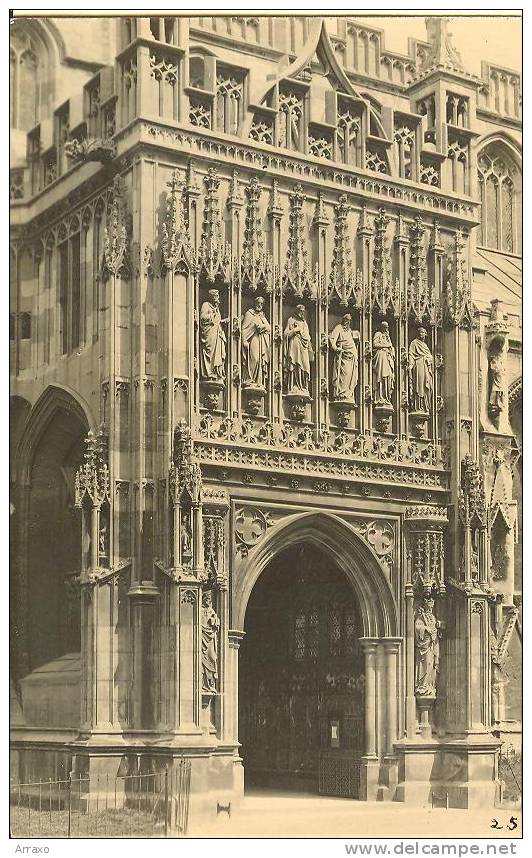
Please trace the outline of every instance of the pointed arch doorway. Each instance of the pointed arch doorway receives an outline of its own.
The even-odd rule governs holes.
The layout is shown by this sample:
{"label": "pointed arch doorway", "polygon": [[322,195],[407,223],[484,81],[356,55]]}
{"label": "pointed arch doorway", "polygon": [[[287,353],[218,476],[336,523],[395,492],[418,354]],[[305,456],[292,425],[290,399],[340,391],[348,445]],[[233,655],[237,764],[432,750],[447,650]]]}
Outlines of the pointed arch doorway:
{"label": "pointed arch doorway", "polygon": [[14,499],[14,516],[13,520],[17,574],[12,594],[14,619],[18,633],[14,668],[16,677],[22,677],[45,664],[68,654],[79,653],[81,646],[81,610],[79,584],[82,550],[79,513],[74,504],[75,474],[82,461],[85,448],[84,440],[90,423],[84,404],[63,388],[51,384],[41,395],[31,410],[18,437],[13,439],[15,450],[13,495]]}
{"label": "pointed arch doorway", "polygon": [[[238,630],[232,636],[235,656],[240,646],[239,663],[232,668],[238,677],[237,689],[238,735],[247,786],[255,782],[272,787],[319,790],[323,794],[375,800],[382,793],[381,778],[388,778],[387,796],[392,797],[397,768],[394,746],[403,728],[404,714],[399,703],[402,692],[402,649],[397,606],[391,585],[376,557],[353,525],[330,512],[303,512],[281,519],[247,556],[235,582],[232,613]],[[301,732],[309,739],[311,751],[301,752]],[[268,754],[261,748],[268,741]]]}
{"label": "pointed arch doorway", "polygon": [[359,639],[363,634],[360,611],[353,591],[344,573],[328,554],[315,545],[302,542],[284,549],[269,563],[255,584],[248,603],[244,628],[246,635],[241,645],[239,673],[240,681],[239,722],[246,786],[328,793],[358,797],[358,763],[364,753],[364,655]]}

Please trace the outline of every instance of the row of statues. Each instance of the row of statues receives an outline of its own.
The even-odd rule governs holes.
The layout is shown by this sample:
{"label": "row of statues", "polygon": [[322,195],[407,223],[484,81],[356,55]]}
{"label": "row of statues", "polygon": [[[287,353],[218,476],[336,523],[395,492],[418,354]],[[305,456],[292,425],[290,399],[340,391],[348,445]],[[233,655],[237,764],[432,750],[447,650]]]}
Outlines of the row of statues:
{"label": "row of statues", "polygon": [[[265,314],[263,297],[257,295],[253,306],[246,311],[241,322],[242,354],[242,386],[265,390],[268,385],[271,343],[271,326]],[[304,398],[310,398],[311,365],[315,358],[305,308],[301,303],[288,318],[283,335],[283,366],[285,375],[286,393]],[[332,379],[332,397],[334,401],[356,403],[356,392],[359,381],[359,331],[352,329],[352,316],[347,312],[329,334],[328,345],[334,356]],[[224,326],[229,321],[221,316],[219,290],[210,290],[200,312],[200,380],[224,382],[225,376],[227,339]],[[433,356],[426,342],[426,330],[420,326],[417,337],[410,342],[408,359],[411,410],[425,414],[430,414],[433,391]],[[387,321],[383,321],[373,337],[374,404],[391,406],[396,382],[396,356]]]}

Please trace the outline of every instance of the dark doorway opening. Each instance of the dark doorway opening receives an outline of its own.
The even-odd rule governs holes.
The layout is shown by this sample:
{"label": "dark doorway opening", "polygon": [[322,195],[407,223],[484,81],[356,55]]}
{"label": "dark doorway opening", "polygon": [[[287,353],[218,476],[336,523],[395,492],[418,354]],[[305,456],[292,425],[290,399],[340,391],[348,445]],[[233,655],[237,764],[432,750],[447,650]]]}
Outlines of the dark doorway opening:
{"label": "dark doorway opening", "polygon": [[35,451],[31,467],[26,531],[28,563],[27,640],[30,671],[67,653],[79,652],[81,643],[79,578],[81,561],[81,536],[80,513],[74,506],[74,488],[76,471],[82,462],[86,429],[75,415],[62,409],[57,409],[43,432]]}
{"label": "dark doorway opening", "polygon": [[261,574],[252,592],[246,611],[245,635],[240,650],[239,677],[239,735],[244,766],[246,787],[276,788],[357,797],[356,774],[364,743],[364,660],[359,641],[363,633],[359,611],[353,591],[344,573],[327,554],[308,544],[299,544],[282,551]]}

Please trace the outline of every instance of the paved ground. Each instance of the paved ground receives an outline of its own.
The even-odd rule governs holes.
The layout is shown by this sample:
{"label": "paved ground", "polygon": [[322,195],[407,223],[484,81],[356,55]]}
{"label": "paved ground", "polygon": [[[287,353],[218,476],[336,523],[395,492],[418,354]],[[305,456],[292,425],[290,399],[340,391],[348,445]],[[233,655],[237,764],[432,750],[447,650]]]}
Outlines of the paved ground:
{"label": "paved ground", "polygon": [[[246,796],[240,809],[234,811],[230,820],[225,813],[221,814],[216,825],[202,831],[200,836],[224,838],[257,837],[294,837],[299,838],[322,837],[352,838],[371,837],[414,837],[418,838],[459,837],[519,837],[521,832],[521,811],[510,808],[499,810],[411,809],[399,803],[360,802],[342,799],[263,790],[251,793]],[[511,832],[506,827],[513,815],[518,820],[518,827]],[[498,830],[491,829],[491,822],[496,815],[503,829]]]}

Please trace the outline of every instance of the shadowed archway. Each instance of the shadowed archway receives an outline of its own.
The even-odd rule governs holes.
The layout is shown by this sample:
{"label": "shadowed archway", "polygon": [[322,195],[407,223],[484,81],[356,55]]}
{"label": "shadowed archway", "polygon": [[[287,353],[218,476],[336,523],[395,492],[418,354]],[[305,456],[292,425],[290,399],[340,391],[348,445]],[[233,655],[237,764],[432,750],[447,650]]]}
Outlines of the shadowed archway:
{"label": "shadowed archway", "polygon": [[19,678],[37,667],[62,655],[80,650],[80,601],[78,580],[81,556],[81,531],[78,511],[74,506],[74,489],[75,473],[83,458],[84,442],[90,423],[82,403],[62,388],[50,386],[41,396],[27,417],[22,434],[16,446],[14,477],[14,529],[16,540],[16,584],[13,594],[13,610],[17,625],[16,673]]}
{"label": "shadowed archway", "polygon": [[[331,513],[308,513],[288,517],[271,529],[247,558],[236,581],[233,607],[245,634],[240,647],[239,668],[239,739],[241,743],[246,785],[320,792],[324,794],[368,798],[367,760],[375,764],[397,738],[398,710],[396,687],[399,644],[397,613],[391,587],[375,555],[350,525]],[[387,664],[381,715],[377,713],[379,675],[383,658]]]}
{"label": "shadowed archway", "polygon": [[353,589],[360,607],[363,636],[371,638],[396,637],[399,631],[397,609],[390,584],[375,554],[351,525],[333,513],[317,512],[307,512],[288,516],[270,529],[259,543],[248,555],[238,575],[233,596],[233,626],[238,629],[243,629],[247,604],[253,588],[261,573],[275,556],[284,549],[296,543],[313,545],[327,553],[343,571]]}

